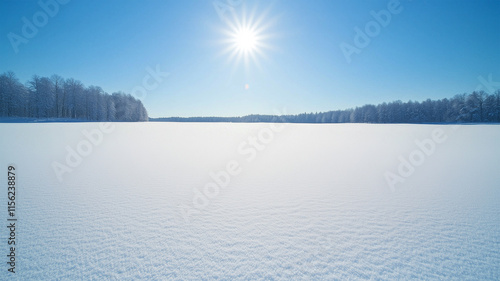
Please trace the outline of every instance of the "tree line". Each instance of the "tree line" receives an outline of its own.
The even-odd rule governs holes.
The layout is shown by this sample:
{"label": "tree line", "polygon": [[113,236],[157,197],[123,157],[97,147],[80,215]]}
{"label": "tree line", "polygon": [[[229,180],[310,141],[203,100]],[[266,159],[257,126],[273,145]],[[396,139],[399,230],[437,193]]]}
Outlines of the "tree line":
{"label": "tree line", "polygon": [[397,101],[375,105],[369,104],[351,109],[339,110],[317,113],[306,113],[295,115],[284,115],[280,116],[270,115],[249,115],[241,117],[192,117],[186,118],[176,117],[151,119],[150,121],[193,122],[277,122],[300,123],[482,123],[489,122],[500,123],[500,90],[497,90],[494,94],[489,94],[482,91],[475,91],[470,94],[458,94],[451,98],[447,98],[436,100],[428,99],[422,102],[414,101],[403,102],[399,100]]}
{"label": "tree line", "polygon": [[21,83],[13,72],[7,72],[0,75],[0,117],[61,118],[77,119],[91,121],[148,121],[148,114],[141,101],[128,94],[117,92],[111,94],[105,93],[101,87],[93,86],[86,87],[79,81],[72,78],[66,79],[54,74],[50,78],[35,75],[25,84]]}

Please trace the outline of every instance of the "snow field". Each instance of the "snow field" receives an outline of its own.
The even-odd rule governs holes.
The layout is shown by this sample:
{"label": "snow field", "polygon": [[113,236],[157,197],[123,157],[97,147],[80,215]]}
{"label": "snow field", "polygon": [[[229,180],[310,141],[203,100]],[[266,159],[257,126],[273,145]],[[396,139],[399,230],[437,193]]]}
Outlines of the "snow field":
{"label": "snow field", "polygon": [[[197,280],[202,279],[265,280],[388,280],[495,280],[500,278],[500,151],[498,144],[500,129],[499,125],[467,125],[456,127],[446,125],[293,124],[276,124],[280,130],[273,130],[269,124],[195,123],[112,123],[115,127],[76,165],[59,180],[53,166],[54,161],[66,165],[67,145],[75,150],[81,141],[87,139],[84,133],[99,129],[99,123],[46,123],[42,124],[0,124],[2,139],[1,159],[5,168],[12,162],[18,171],[18,280]],[[400,174],[401,158],[414,166],[411,174]],[[418,145],[429,139],[436,143],[431,153]],[[388,172],[403,178],[391,187],[386,178]],[[411,154],[421,150],[425,160],[412,163]],[[185,205],[195,211],[186,221],[183,211]],[[10,276],[4,266],[0,274],[2,280]],[[0,196],[0,205],[5,206],[6,196]],[[436,130],[441,133],[438,143],[434,137]],[[195,199],[198,193],[206,199]],[[7,252],[6,243],[0,251]],[[3,172],[0,180],[5,183]]]}

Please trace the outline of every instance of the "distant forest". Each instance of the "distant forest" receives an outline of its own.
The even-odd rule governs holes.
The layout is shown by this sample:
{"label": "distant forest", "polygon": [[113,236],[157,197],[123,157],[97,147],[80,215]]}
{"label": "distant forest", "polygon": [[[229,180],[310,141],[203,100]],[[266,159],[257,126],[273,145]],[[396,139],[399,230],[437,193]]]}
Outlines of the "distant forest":
{"label": "distant forest", "polygon": [[147,112],[141,101],[128,94],[117,92],[110,95],[97,86],[90,86],[86,87],[79,81],[72,78],[66,79],[56,75],[50,77],[42,77],[35,75],[25,84],[20,83],[13,72],[7,72],[0,75],[0,117],[62,118],[74,119],[90,121],[159,121],[170,122],[277,122],[300,123],[489,123],[500,123],[500,89],[491,94],[480,91],[475,91],[470,94],[460,94],[453,97],[436,100],[428,99],[422,102],[414,101],[403,102],[397,101],[375,105],[370,104],[352,109],[339,110],[317,113],[304,113],[296,115],[251,115],[240,117],[188,117],[148,118]]}
{"label": "distant forest", "polygon": [[488,94],[483,91],[475,92],[468,94],[460,94],[448,99],[432,100],[428,99],[422,102],[414,101],[403,102],[398,100],[393,102],[374,105],[366,105],[352,109],[330,111],[319,113],[306,113],[295,115],[285,115],[281,116],[269,115],[251,115],[240,117],[195,117],[183,118],[179,117],[161,118],[150,119],[150,121],[193,122],[277,122],[300,123],[479,123],[492,122],[496,123],[500,122],[500,89],[493,94]]}
{"label": "distant forest", "polygon": [[18,80],[13,72],[7,72],[0,75],[0,117],[22,117],[45,118],[66,118],[93,121],[148,121],[148,114],[141,101],[121,92],[114,93],[110,95],[97,86],[86,87],[79,81],[71,78],[65,79],[57,75],[49,77],[42,77],[35,75],[24,85]]}

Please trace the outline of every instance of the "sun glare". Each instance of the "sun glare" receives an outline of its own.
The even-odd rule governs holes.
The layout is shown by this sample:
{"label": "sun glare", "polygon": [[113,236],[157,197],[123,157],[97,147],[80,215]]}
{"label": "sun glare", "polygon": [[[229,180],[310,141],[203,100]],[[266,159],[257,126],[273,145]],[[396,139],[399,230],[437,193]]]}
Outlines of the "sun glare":
{"label": "sun glare", "polygon": [[234,39],[235,44],[239,51],[246,52],[250,52],[254,50],[256,46],[257,42],[256,34],[250,29],[248,28],[242,28],[236,32]]}
{"label": "sun glare", "polygon": [[259,18],[255,17],[255,11],[249,14],[248,15],[244,8],[238,17],[235,13],[233,19],[228,24],[227,28],[224,32],[226,37],[223,41],[226,46],[222,53],[229,53],[229,60],[235,62],[237,66],[242,59],[246,68],[252,63],[254,63],[259,67],[258,57],[266,57],[264,53],[264,49],[269,49],[269,45],[266,42],[269,36],[266,32],[272,22],[267,21],[264,24],[264,19],[267,13],[268,12],[260,13]]}

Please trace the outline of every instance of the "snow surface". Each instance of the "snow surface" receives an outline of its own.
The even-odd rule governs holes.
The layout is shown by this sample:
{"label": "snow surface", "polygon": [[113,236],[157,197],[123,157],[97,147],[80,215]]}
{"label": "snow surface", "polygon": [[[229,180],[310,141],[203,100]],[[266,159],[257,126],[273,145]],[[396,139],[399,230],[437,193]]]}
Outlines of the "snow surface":
{"label": "snow surface", "polygon": [[[78,166],[58,180],[52,166],[55,161],[64,164],[68,146],[74,149],[85,139],[83,132],[99,129],[99,123],[0,124],[1,143],[0,158],[2,170],[12,163],[16,166],[18,178],[17,203],[17,260],[15,277],[20,280],[199,280],[203,279],[246,280],[364,280],[500,280],[500,125],[463,125],[280,124],[273,128],[268,124],[192,123],[114,123],[114,131],[103,134],[103,139]],[[437,129],[446,136],[413,172],[391,190],[385,178],[388,171],[398,176],[398,165],[418,148],[415,142],[431,138]],[[214,182],[209,173],[225,170],[228,163],[238,163],[241,173],[230,177],[230,183],[206,201],[193,201],[196,191],[203,192],[205,185]],[[12,277],[6,266],[7,243],[0,244],[1,259],[0,280]],[[251,138],[260,136],[268,143],[260,142],[254,158],[250,158]],[[0,206],[6,224],[6,193],[1,192]],[[0,173],[0,182],[6,183],[6,171]],[[189,217],[183,216],[183,210],[195,210]],[[1,238],[8,235],[6,227],[2,227]],[[248,153],[238,152],[239,147]]]}

